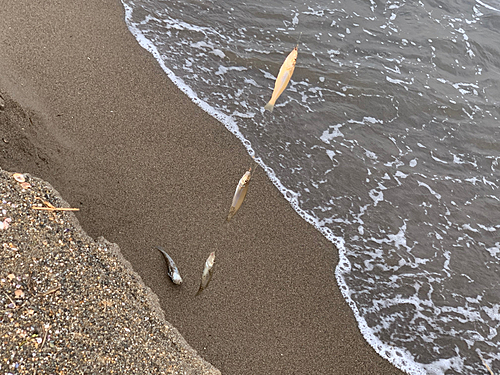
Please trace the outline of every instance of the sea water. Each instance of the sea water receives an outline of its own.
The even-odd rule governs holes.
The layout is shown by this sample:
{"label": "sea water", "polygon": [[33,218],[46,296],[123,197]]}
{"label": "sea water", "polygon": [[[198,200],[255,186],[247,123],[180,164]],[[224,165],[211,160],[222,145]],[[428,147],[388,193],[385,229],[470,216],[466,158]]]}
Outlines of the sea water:
{"label": "sea water", "polygon": [[[500,0],[435,0],[265,1],[237,2],[225,0],[123,0],[127,25],[142,46],[153,54],[167,74],[192,100],[218,119],[241,140],[297,212],[337,246],[341,259],[335,271],[342,293],[353,310],[362,334],[381,356],[409,374],[478,374],[486,371],[481,359],[500,372]],[[298,42],[299,53],[293,78],[271,113],[262,109],[270,97],[280,65]]]}

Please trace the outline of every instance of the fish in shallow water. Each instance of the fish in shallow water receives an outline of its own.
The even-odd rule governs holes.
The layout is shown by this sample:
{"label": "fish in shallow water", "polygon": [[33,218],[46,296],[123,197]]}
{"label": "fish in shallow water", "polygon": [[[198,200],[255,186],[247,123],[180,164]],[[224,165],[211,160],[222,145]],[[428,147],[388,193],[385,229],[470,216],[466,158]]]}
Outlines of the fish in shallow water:
{"label": "fish in shallow water", "polygon": [[176,265],[173,260],[167,253],[164,249],[159,246],[156,246],[157,250],[158,250],[164,255],[168,268],[168,274],[174,284],[179,285],[182,283],[182,279],[180,275],[179,271]]}
{"label": "fish in shallow water", "polygon": [[276,101],[283,92],[287,86],[289,82],[294,71],[295,66],[298,53],[298,44],[287,57],[284,62],[280,69],[279,73],[276,79],[274,89],[270,101],[265,105],[264,109],[268,110],[272,112]]}
{"label": "fish in shallow water", "polygon": [[213,266],[215,261],[215,252],[212,252],[209,256],[205,262],[200,285],[198,292],[197,291],[196,296],[200,294],[208,285],[212,277],[213,270]]}
{"label": "fish in shallow water", "polygon": [[227,219],[227,221],[230,221],[242,204],[247,192],[249,183],[252,175],[251,172],[251,167],[240,179],[235,192]]}

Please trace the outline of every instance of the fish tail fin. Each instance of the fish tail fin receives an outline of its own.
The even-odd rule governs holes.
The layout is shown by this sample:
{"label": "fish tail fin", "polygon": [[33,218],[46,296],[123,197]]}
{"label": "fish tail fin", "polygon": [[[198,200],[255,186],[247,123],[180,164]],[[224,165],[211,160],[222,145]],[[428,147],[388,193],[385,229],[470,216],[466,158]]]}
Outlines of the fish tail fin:
{"label": "fish tail fin", "polygon": [[256,162],[254,162],[253,172],[250,170],[252,170],[252,167],[250,167],[249,171],[251,171],[251,176],[252,176],[252,178],[255,173],[257,169],[257,167],[260,165]]}
{"label": "fish tail fin", "polygon": [[271,103],[271,101],[267,103],[264,107],[264,109],[269,111],[272,112],[274,107],[274,104]]}
{"label": "fish tail fin", "polygon": [[[254,166],[249,168],[250,173],[251,171],[251,177],[252,175],[252,178],[255,173],[259,165],[255,160],[255,155],[252,156],[252,157],[254,165]],[[252,169],[253,167],[253,171],[252,173]]]}
{"label": "fish tail fin", "polygon": [[229,222],[235,214],[236,212],[236,210],[234,206],[231,206],[229,213],[227,217],[226,222]]}
{"label": "fish tail fin", "polygon": [[298,47],[300,42],[300,38],[301,38],[302,33],[301,31],[297,40],[296,47],[297,49]]}

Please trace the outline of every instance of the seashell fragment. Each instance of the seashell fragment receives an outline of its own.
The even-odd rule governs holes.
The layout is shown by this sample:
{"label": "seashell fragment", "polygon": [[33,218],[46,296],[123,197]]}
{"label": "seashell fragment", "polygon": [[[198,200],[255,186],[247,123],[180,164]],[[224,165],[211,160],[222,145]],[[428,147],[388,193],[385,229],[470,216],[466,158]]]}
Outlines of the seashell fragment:
{"label": "seashell fragment", "polygon": [[16,181],[21,183],[25,182],[25,178],[23,174],[19,173],[15,173],[14,172],[13,177]]}
{"label": "seashell fragment", "polygon": [[31,185],[27,182],[21,182],[20,184],[23,189],[27,189],[31,188]]}
{"label": "seashell fragment", "polygon": [[25,294],[24,293],[21,289],[16,289],[14,293],[16,298],[23,298]]}
{"label": "seashell fragment", "polygon": [[9,226],[12,220],[11,218],[6,218],[2,221],[0,221],[0,230],[4,230],[8,229]]}

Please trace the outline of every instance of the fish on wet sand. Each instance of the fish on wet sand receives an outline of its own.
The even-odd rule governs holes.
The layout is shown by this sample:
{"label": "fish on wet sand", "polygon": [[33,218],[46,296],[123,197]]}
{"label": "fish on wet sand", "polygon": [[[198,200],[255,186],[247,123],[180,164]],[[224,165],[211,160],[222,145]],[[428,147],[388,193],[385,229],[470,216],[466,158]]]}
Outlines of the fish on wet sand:
{"label": "fish on wet sand", "polygon": [[287,86],[290,80],[295,68],[296,61],[298,54],[298,44],[287,57],[281,67],[278,75],[276,79],[274,89],[270,101],[265,105],[264,109],[268,110],[272,112],[276,101],[283,92]]}
{"label": "fish on wet sand", "polygon": [[205,262],[200,285],[198,292],[197,291],[196,296],[200,294],[208,285],[212,277],[214,263],[215,261],[215,252],[212,252],[209,256]]}
{"label": "fish on wet sand", "polygon": [[162,247],[156,245],[156,249],[160,251],[164,256],[168,267],[168,274],[174,284],[179,285],[182,283],[182,279],[179,271],[174,261],[173,260]]}
{"label": "fish on wet sand", "polygon": [[240,179],[235,191],[229,213],[227,217],[227,221],[230,221],[231,219],[236,213],[241,206],[246,195],[248,188],[249,183],[252,175],[252,168],[250,168]]}

